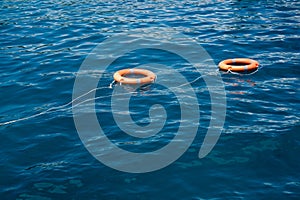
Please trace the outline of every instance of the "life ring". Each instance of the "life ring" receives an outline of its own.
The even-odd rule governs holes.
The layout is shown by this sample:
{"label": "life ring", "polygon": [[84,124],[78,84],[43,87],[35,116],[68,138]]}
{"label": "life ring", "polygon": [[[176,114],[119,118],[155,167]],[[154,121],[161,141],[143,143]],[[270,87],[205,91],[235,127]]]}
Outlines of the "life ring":
{"label": "life ring", "polygon": [[[135,68],[133,69],[125,69],[115,72],[113,76],[115,81],[120,83],[123,84],[147,84],[152,83],[155,81],[156,77],[156,75],[152,72],[148,70]],[[141,78],[132,78],[126,77],[124,76],[129,75],[132,74],[137,75],[141,75],[145,76]]]}
{"label": "life ring", "polygon": [[251,59],[245,58],[236,58],[234,59],[229,59],[222,61],[219,63],[219,67],[221,70],[228,71],[238,72],[251,71],[255,70],[258,68],[259,64],[257,61]]}

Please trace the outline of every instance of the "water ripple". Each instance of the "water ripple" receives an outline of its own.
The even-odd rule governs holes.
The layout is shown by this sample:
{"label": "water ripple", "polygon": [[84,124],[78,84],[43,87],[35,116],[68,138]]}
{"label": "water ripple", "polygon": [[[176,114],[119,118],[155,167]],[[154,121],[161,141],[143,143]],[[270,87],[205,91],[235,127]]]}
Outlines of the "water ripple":
{"label": "water ripple", "polygon": [[[65,198],[98,199],[168,199],[172,198],[189,199],[209,199],[261,197],[266,199],[299,197],[298,163],[300,120],[299,113],[300,93],[299,95],[300,55],[299,51],[300,3],[296,0],[235,1],[231,0],[179,1],[175,0],[165,1],[128,1],[88,0],[83,2],[75,0],[12,1],[3,0],[0,5],[0,56],[1,60],[0,71],[1,106],[0,111],[0,122],[4,122],[43,113],[37,117],[0,127],[1,135],[1,160],[4,164],[0,169],[0,191],[3,199]],[[70,106],[73,84],[79,68],[84,59],[98,43],[118,33],[137,28],[157,27],[169,26],[197,40],[210,54],[216,63],[224,59],[235,57],[249,57],[260,61],[260,69],[256,73],[249,76],[221,73],[227,93],[227,115],[223,133],[217,146],[207,159],[197,160],[196,153],[200,146],[211,116],[209,94],[204,82],[185,63],[175,65],[160,54],[156,54],[147,60],[160,60],[180,69],[182,73],[187,75],[198,97],[201,114],[199,131],[193,147],[176,164],[156,173],[139,176],[134,176],[113,171],[95,161],[82,145],[74,127]],[[143,92],[142,101],[156,100],[164,104],[172,116],[168,121],[164,132],[144,140],[137,140],[123,135],[116,125],[105,119],[100,119],[106,124],[104,128],[118,146],[136,151],[157,149],[171,140],[180,120],[175,117],[177,102],[170,91],[153,85],[151,89]],[[96,110],[108,117],[110,108],[109,102],[111,91],[108,87],[112,80],[113,68],[109,72],[97,71],[84,71],[84,76],[94,78],[103,75],[96,98]],[[131,111],[138,124],[145,124],[149,122],[148,110],[141,105]],[[116,68],[137,66],[141,60],[145,60],[145,56],[133,53],[131,58],[117,64]],[[91,112],[82,105],[78,105],[83,112]],[[168,76],[161,73],[159,78]],[[101,141],[101,137],[93,139]]]}

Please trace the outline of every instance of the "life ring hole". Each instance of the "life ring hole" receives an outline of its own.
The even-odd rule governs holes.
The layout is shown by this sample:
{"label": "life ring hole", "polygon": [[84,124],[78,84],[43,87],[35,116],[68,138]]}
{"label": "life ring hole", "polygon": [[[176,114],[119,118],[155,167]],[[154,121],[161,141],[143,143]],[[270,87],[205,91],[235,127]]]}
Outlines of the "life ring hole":
{"label": "life ring hole", "polygon": [[138,79],[146,77],[146,75],[140,74],[127,74],[123,75],[123,77],[130,78]]}
{"label": "life ring hole", "polygon": [[233,62],[235,63],[231,63],[228,65],[235,66],[242,66],[251,64],[252,63],[238,62]]}

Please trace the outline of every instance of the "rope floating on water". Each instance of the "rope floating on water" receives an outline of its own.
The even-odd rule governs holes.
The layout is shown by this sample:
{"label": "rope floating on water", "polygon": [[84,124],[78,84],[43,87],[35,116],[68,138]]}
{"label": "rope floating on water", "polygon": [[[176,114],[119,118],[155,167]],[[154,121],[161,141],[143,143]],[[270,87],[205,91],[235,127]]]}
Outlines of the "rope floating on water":
{"label": "rope floating on water", "polygon": [[[58,106],[52,107],[46,110],[39,113],[35,114],[25,117],[17,119],[4,122],[0,122],[0,126],[2,126],[12,124],[18,122],[27,120],[38,117],[39,116],[47,114],[54,112],[60,111],[72,104],[78,100],[79,100],[90,93],[101,89],[105,89],[109,88],[112,89],[116,82],[115,80],[111,83],[110,83],[108,87],[101,87],[95,88],[81,95],[69,102],[65,104]],[[78,104],[73,105],[73,107],[76,107],[84,103],[91,101],[105,98],[112,97],[112,95],[106,95],[108,96],[103,96],[89,99],[76,103]],[[191,84],[197,81],[202,78],[203,78],[203,75],[200,76],[190,82],[185,83],[181,85],[172,87],[173,88],[179,88],[186,85]],[[257,70],[251,73],[245,74],[238,73],[231,70],[227,70],[227,73],[230,73],[240,75],[251,75],[257,72],[258,71],[258,67]],[[128,94],[132,93],[133,92],[129,92]]]}

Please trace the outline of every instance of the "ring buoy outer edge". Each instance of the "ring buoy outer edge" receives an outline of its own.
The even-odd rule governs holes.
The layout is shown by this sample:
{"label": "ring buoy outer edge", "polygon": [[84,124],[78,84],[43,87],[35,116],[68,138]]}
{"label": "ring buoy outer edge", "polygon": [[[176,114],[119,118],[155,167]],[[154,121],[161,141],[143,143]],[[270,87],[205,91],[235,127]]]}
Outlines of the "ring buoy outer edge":
{"label": "ring buoy outer edge", "polygon": [[228,59],[224,60],[219,63],[219,67],[221,70],[228,71],[239,72],[252,71],[257,69],[259,65],[259,62],[256,61],[248,58],[236,58],[232,59]]}
{"label": "ring buoy outer edge", "polygon": [[[113,76],[115,81],[120,83],[123,84],[149,84],[154,82],[156,78],[156,75],[151,71],[145,69],[131,68],[129,69],[123,69],[116,72],[115,72]],[[145,77],[139,78],[130,78],[124,76],[128,75],[130,74],[142,75]]]}

